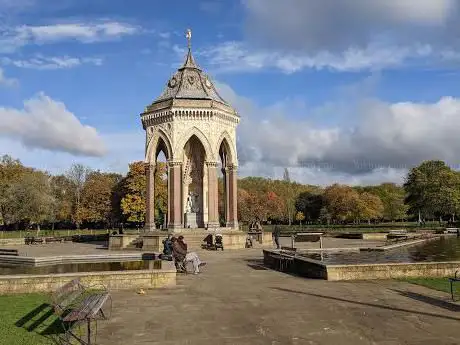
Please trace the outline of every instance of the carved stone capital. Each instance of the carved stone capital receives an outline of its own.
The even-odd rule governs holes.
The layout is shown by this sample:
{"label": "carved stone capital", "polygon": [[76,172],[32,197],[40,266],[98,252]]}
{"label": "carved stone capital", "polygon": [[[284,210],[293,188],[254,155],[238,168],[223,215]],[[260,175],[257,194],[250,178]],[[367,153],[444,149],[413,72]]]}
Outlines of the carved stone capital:
{"label": "carved stone capital", "polygon": [[234,164],[230,164],[225,167],[225,171],[231,171],[236,172],[238,170],[238,166]]}
{"label": "carved stone capital", "polygon": [[156,164],[155,164],[151,162],[147,162],[149,163],[144,163],[145,169],[146,172],[153,171],[155,171],[156,167]]}
{"label": "carved stone capital", "polygon": [[168,160],[167,164],[168,164],[169,167],[182,166],[183,162],[182,161],[178,161]]}
{"label": "carved stone capital", "polygon": [[216,168],[218,166],[218,162],[210,161],[206,161],[205,163],[208,168]]}

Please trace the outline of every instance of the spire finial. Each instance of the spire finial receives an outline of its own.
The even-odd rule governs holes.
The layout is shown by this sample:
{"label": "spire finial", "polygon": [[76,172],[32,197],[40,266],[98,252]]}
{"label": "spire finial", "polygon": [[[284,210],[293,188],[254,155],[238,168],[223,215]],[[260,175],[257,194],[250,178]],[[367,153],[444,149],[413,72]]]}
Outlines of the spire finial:
{"label": "spire finial", "polygon": [[192,33],[191,29],[187,29],[186,32],[186,36],[188,43],[188,48],[190,51],[191,47],[191,43]]}

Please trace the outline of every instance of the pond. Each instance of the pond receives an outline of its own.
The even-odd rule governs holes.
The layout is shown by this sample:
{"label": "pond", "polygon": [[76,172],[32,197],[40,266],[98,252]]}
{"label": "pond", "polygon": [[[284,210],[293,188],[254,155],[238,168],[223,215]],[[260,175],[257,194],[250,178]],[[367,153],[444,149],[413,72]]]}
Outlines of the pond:
{"label": "pond", "polygon": [[4,264],[0,264],[0,275],[32,275],[55,274],[67,273],[90,272],[113,271],[129,271],[138,270],[161,269],[161,260],[138,260],[136,261],[110,262],[73,263],[59,264],[52,264],[44,266],[13,266]]}
{"label": "pond", "polygon": [[417,245],[399,248],[382,252],[378,251],[351,252],[331,253],[301,253],[300,255],[305,257],[324,262],[322,263],[333,265],[390,263],[404,263],[427,262],[460,261],[460,238],[456,237],[442,237],[439,239],[430,241]]}

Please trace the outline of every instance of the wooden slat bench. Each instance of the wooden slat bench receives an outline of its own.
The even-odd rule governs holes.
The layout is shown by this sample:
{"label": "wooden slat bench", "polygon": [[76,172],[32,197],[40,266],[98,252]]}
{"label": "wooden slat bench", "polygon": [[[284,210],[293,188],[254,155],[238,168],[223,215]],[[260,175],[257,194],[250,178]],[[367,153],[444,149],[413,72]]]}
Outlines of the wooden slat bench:
{"label": "wooden slat bench", "polygon": [[[56,290],[52,296],[52,304],[55,312],[61,320],[65,333],[65,340],[69,343],[73,338],[83,345],[90,345],[92,332],[91,327],[91,322],[110,318],[112,303],[111,296],[104,286],[97,291],[92,289],[96,287],[85,288],[81,283],[79,279],[75,279]],[[83,326],[87,336],[76,333],[76,330]]]}
{"label": "wooden slat bench", "polygon": [[459,228],[446,228],[445,231],[445,233],[449,234],[452,233],[459,234]]}
{"label": "wooden slat bench", "polygon": [[43,240],[45,240],[45,243],[62,242],[60,243],[64,242],[64,238],[62,237],[47,237]]}
{"label": "wooden slat bench", "polygon": [[27,236],[29,237],[25,237],[25,244],[29,245],[32,244],[36,244],[40,243],[40,244],[44,243],[44,242],[43,238],[34,237],[32,236]]}
{"label": "wooden slat bench", "polygon": [[19,255],[17,249],[0,249],[0,255],[17,256]]}
{"label": "wooden slat bench", "polygon": [[310,242],[320,242],[320,248],[321,250],[323,246],[322,243],[322,239],[323,233],[315,233],[311,232],[313,233],[297,233],[292,235],[291,238],[291,247],[295,249],[295,243]]}

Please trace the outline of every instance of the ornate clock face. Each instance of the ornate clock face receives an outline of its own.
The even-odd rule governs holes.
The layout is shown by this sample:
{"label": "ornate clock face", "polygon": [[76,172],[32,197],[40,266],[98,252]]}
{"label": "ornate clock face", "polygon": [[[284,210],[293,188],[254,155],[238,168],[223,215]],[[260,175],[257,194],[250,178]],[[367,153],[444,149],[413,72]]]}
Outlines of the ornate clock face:
{"label": "ornate clock face", "polygon": [[174,77],[172,77],[169,81],[168,85],[170,88],[174,88],[176,86],[177,82],[176,78]]}

